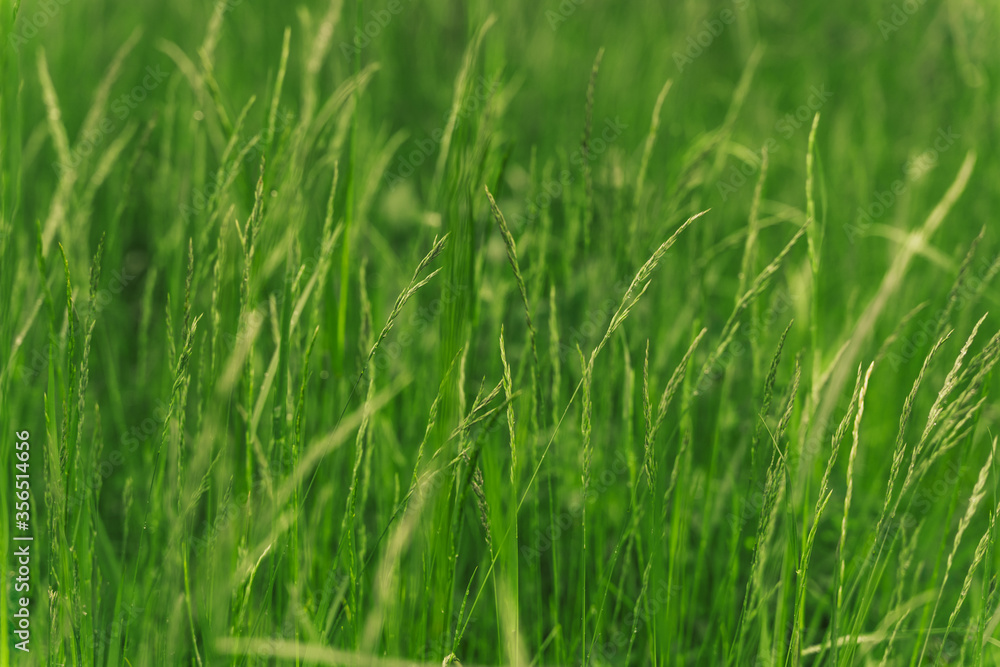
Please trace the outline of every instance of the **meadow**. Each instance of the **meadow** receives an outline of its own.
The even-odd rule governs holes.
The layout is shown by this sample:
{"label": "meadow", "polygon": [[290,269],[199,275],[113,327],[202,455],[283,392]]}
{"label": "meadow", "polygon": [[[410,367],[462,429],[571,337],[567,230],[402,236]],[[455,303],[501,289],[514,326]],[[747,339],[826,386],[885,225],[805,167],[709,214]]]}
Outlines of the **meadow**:
{"label": "meadow", "polygon": [[104,0],[0,0],[0,562],[0,666],[283,665],[405,666],[720,665],[1000,665],[1000,461],[997,457],[1000,263],[1000,6],[982,0],[618,2],[591,0],[237,0],[111,3]]}

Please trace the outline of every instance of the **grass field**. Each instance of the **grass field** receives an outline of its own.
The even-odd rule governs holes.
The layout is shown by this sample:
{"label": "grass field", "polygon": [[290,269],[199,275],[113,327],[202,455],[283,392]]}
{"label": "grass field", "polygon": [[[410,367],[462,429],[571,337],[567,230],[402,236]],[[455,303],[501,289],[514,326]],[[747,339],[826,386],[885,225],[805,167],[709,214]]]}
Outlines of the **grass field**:
{"label": "grass field", "polygon": [[494,0],[243,0],[109,3],[104,0],[0,0],[0,561],[0,665],[375,665],[1000,665],[1000,403],[1000,279],[1000,5],[983,0],[634,2]]}

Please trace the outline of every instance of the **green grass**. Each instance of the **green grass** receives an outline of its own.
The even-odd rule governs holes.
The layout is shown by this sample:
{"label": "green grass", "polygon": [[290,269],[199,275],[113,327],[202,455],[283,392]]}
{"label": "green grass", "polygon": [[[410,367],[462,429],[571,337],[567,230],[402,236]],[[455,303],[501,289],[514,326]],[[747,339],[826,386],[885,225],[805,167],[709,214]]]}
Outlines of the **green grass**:
{"label": "green grass", "polygon": [[[1000,474],[997,403],[1000,139],[1000,10],[981,0],[929,0],[923,3],[635,2],[321,2],[128,3],[0,0],[0,455],[1,665],[732,665],[1000,665]],[[30,614],[30,654],[17,645],[23,596]],[[18,579],[22,536],[32,535],[29,576]],[[16,487],[28,453],[29,496]],[[29,530],[14,520],[27,501]]]}

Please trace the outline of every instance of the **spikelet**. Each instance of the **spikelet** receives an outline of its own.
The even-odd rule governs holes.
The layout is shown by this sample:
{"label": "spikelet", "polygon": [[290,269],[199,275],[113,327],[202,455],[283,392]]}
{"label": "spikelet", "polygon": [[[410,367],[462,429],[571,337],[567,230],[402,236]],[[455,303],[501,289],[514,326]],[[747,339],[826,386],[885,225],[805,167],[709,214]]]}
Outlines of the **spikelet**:
{"label": "spikelet", "polygon": [[649,376],[648,372],[649,354],[649,346],[647,341],[643,378],[644,406],[644,413],[646,424],[646,431],[644,441],[644,448],[643,471],[651,488],[654,483],[656,472],[656,458],[654,452],[654,442],[670,404],[685,375],[690,358],[707,331],[704,327],[695,337],[671,376],[661,396],[655,416],[653,412],[649,394]]}
{"label": "spikelet", "polygon": [[[937,610],[943,596],[959,545],[962,538],[986,493],[986,483],[992,466],[996,448],[997,439],[994,438],[990,452],[985,463],[981,469],[967,506],[966,512],[960,522],[953,541],[952,549],[949,553],[936,600],[926,627],[932,627]],[[926,633],[920,656],[921,662],[926,652],[931,633]]]}
{"label": "spikelet", "polygon": [[474,472],[472,483],[472,487],[477,500],[477,504],[480,519],[485,531],[485,537],[487,545],[492,554],[493,548],[493,544],[489,518],[489,507],[483,487],[484,481],[481,467],[477,466]]}
{"label": "spikelet", "polygon": [[658,247],[644,265],[640,268],[626,292],[610,323],[605,335],[591,354],[589,365],[592,366],[597,356],[607,342],[618,328],[623,323],[646,290],[649,286],[652,273],[666,253],[688,226],[709,211],[705,210],[689,218],[665,241]]}

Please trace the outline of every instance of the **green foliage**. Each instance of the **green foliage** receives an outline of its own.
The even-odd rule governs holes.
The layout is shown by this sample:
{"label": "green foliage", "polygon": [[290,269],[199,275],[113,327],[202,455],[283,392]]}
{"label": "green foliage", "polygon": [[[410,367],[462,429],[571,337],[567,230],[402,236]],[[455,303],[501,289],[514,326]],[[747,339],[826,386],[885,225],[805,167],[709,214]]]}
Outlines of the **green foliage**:
{"label": "green foliage", "polygon": [[[1000,664],[1000,501],[997,302],[1000,69],[1000,10],[980,0],[899,3],[659,2],[329,0],[130,3],[0,0],[0,420],[1,424],[0,560],[15,573],[16,442],[29,431],[32,558],[27,592],[0,578],[0,664],[118,667],[149,665],[873,665]],[[30,655],[17,648],[19,597],[30,608]]]}

